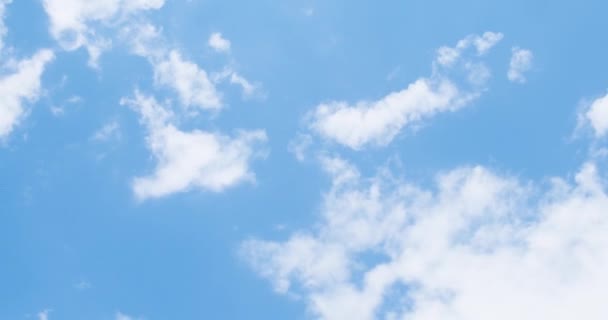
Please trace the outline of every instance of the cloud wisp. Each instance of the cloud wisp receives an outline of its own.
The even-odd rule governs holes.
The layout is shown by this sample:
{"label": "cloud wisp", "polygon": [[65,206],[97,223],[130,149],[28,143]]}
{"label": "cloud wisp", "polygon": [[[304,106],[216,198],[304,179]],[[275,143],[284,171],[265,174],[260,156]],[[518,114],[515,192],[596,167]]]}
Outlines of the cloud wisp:
{"label": "cloud wisp", "polygon": [[30,58],[18,61],[13,61],[13,63],[3,68],[0,74],[0,140],[6,139],[25,116],[27,113],[26,104],[37,101],[41,92],[41,77],[48,63],[54,59],[54,53],[50,50],[44,49],[39,51]]}
{"label": "cloud wisp", "polygon": [[[320,104],[306,116],[306,122],[309,130],[325,140],[343,145],[355,150],[359,150],[372,146],[386,146],[404,129],[440,113],[455,111],[467,105],[481,95],[491,74],[481,59],[504,37],[499,33],[487,32],[482,35],[471,35],[459,41],[455,47],[440,47],[433,63],[433,74],[429,77],[419,78],[401,91],[393,92],[377,100],[368,101],[364,100],[351,103],[343,101],[332,101]],[[465,81],[455,81],[456,76],[459,72],[464,75]]]}
{"label": "cloud wisp", "polygon": [[514,47],[512,50],[512,54],[510,62],[509,69],[507,75],[508,79],[512,82],[519,83],[525,83],[527,80],[525,75],[532,67],[534,55],[530,50]]}

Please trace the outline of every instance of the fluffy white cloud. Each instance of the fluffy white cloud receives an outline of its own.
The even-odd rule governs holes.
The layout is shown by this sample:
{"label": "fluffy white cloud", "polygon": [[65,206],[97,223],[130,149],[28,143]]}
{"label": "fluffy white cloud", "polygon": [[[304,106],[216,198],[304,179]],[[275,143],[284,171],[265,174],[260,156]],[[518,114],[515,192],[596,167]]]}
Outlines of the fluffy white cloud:
{"label": "fluffy white cloud", "polygon": [[[502,34],[488,32],[481,36],[469,36],[462,40],[453,48],[443,47],[439,49],[434,64],[434,74],[429,78],[420,78],[401,91],[391,93],[377,101],[360,101],[353,104],[341,101],[333,101],[319,105],[307,117],[310,129],[321,137],[357,150],[370,145],[385,145],[391,142],[403,128],[442,112],[454,111],[466,105],[480,95],[490,75],[488,68],[477,59],[484,54],[502,38]],[[457,65],[464,71],[468,89],[463,88],[464,84],[458,84],[449,77]],[[464,56],[472,47],[476,54],[472,57]]]}
{"label": "fluffy white cloud", "polygon": [[211,76],[195,63],[184,58],[180,52],[170,49],[163,37],[161,30],[148,23],[130,24],[122,30],[121,37],[127,41],[133,53],[147,59],[153,68],[155,84],[169,88],[176,93],[178,102],[185,109],[179,109],[179,114],[175,115],[172,111],[151,98],[136,93],[134,99],[123,99],[122,103],[129,105],[139,112],[143,123],[148,127],[148,146],[158,162],[155,172],[151,176],[136,178],[133,183],[133,191],[139,199],[154,198],[197,188],[217,192],[245,181],[253,181],[255,177],[249,167],[252,160],[261,154],[257,148],[267,140],[264,130],[240,131],[234,136],[229,136],[215,132],[206,132],[198,130],[187,132],[181,131],[174,124],[181,114],[196,115],[198,110],[220,110],[223,106],[222,97],[215,85],[226,80],[241,86],[245,96],[252,94],[257,87],[230,68],[226,68],[220,73],[215,73]]}
{"label": "fluffy white cloud", "polygon": [[444,79],[437,82],[427,79],[420,79],[401,91],[390,94],[380,100],[371,102],[363,101],[350,105],[345,102],[330,102],[319,105],[309,117],[313,118],[310,125],[313,131],[326,138],[355,149],[360,149],[368,144],[385,145],[392,141],[404,126],[440,112],[453,111],[464,105],[467,100],[452,82]]}
{"label": "fluffy white cloud", "polygon": [[100,25],[104,26],[112,24],[116,27],[123,20],[141,11],[160,9],[164,4],[164,0],[103,0],[99,1],[79,0],[43,0],[43,4],[50,21],[50,33],[60,44],[66,50],[73,50],[86,46],[90,56],[90,65],[96,65],[100,53],[111,44],[101,33],[96,26]]}
{"label": "fluffy white cloud", "polygon": [[174,50],[168,53],[167,58],[157,62],[153,62],[154,68],[155,79],[157,83],[167,86],[175,90],[182,104],[187,107],[197,107],[205,109],[218,109],[222,107],[221,98],[214,85],[209,78],[205,70],[201,69],[194,63],[183,59],[179,52]]}
{"label": "fluffy white cloud", "polygon": [[250,240],[242,245],[242,254],[262,276],[271,280],[278,292],[302,295],[314,316],[327,320],[422,319],[512,320],[563,319],[605,319],[608,315],[604,299],[608,292],[608,221],[606,184],[592,163],[585,164],[572,182],[555,177],[548,185],[530,185],[515,178],[498,175],[482,167],[461,168],[438,175],[435,187],[427,189],[400,180],[385,171],[370,179],[363,179],[357,170],[341,159],[324,159],[324,167],[332,174],[333,186],[324,196],[321,220],[313,230],[296,232],[285,242]]}
{"label": "fluffy white cloud", "polygon": [[26,109],[24,105],[27,102],[33,102],[37,100],[40,93],[41,77],[47,64],[54,58],[53,52],[45,49],[38,52],[31,58],[20,61],[14,61],[8,65],[8,69],[5,74],[0,76],[0,139],[6,138],[13,130],[26,113]]}
{"label": "fluffy white cloud", "polygon": [[208,45],[216,51],[219,52],[229,52],[231,47],[231,42],[223,37],[221,33],[217,32],[212,34],[208,40]]}
{"label": "fluffy white cloud", "polygon": [[142,121],[148,129],[147,144],[157,161],[155,172],[150,176],[136,178],[133,182],[133,189],[136,196],[141,200],[166,196],[173,193],[185,191],[197,188],[214,192],[218,192],[243,182],[255,180],[255,175],[250,169],[250,163],[256,156],[262,156],[257,147],[266,142],[266,134],[263,130],[249,131],[240,131],[236,136],[231,137],[217,133],[195,130],[188,132],[181,131],[172,124],[173,114],[152,98],[144,96],[137,92],[133,99],[123,99],[122,103],[130,106],[140,114]]}
{"label": "fluffy white cloud", "polygon": [[590,123],[595,133],[596,137],[601,137],[605,136],[608,131],[608,93],[606,96],[596,99],[590,106],[585,115],[586,120]]}
{"label": "fluffy white cloud", "polygon": [[512,49],[512,54],[509,69],[507,75],[508,79],[513,82],[525,83],[526,81],[525,73],[532,68],[533,58],[533,53],[529,50],[516,47]]}

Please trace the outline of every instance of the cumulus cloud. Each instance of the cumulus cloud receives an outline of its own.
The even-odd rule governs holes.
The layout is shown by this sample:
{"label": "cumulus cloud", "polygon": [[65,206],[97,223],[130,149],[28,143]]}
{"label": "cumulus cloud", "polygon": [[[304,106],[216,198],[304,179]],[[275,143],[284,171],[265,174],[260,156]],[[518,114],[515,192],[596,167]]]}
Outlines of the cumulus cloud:
{"label": "cumulus cloud", "polygon": [[154,70],[156,82],[174,89],[183,105],[189,107],[199,107],[205,109],[216,109],[221,108],[222,104],[220,95],[204,70],[194,63],[183,59],[179,52],[174,50],[168,53],[167,58],[154,63]]}
{"label": "cumulus cloud", "polygon": [[208,45],[216,51],[219,52],[229,52],[231,47],[231,42],[223,37],[221,33],[217,32],[213,33],[212,33],[208,40]]}
{"label": "cumulus cloud", "polygon": [[[438,50],[436,59],[433,64],[434,73],[431,77],[418,79],[401,91],[393,92],[378,100],[372,101],[359,101],[351,104],[343,101],[332,101],[318,105],[307,117],[309,128],[324,139],[358,150],[371,145],[382,146],[390,143],[401,130],[439,113],[459,110],[480,95],[490,75],[490,71],[480,59],[502,38],[502,34],[488,32],[480,36],[469,36],[459,41],[455,47],[443,47]],[[463,71],[467,80],[465,84],[458,83],[449,77],[456,69]],[[474,55],[466,55],[472,48]]]}
{"label": "cumulus cloud", "polygon": [[130,106],[140,114],[142,123],[147,127],[148,133],[146,141],[157,162],[155,172],[149,176],[134,179],[132,187],[137,198],[141,200],[166,196],[175,193],[195,189],[200,189],[215,192],[219,192],[241,183],[254,181],[255,175],[250,168],[250,162],[255,158],[263,155],[259,150],[266,140],[266,134],[263,130],[247,131],[240,131],[234,136],[229,136],[217,133],[194,130],[189,132],[181,131],[173,124],[174,114],[154,99],[136,92],[134,98],[123,99],[121,103]]}
{"label": "cumulus cloud", "polygon": [[608,94],[604,96],[599,98],[592,102],[590,106],[584,115],[586,119],[593,129],[596,137],[600,138],[605,136],[608,131]]}
{"label": "cumulus cloud", "polygon": [[249,240],[242,245],[241,252],[259,274],[272,282],[277,292],[300,295],[315,316],[325,320],[417,319],[510,319],[605,319],[608,315],[604,301],[608,291],[608,224],[606,182],[593,163],[586,163],[572,180],[553,178],[545,185],[532,184],[479,167],[466,167],[439,174],[433,187],[427,188],[401,180],[386,170],[367,180],[350,164],[338,158],[323,159],[323,166],[332,176],[333,186],[324,196],[320,220],[315,229],[296,232],[286,241]]}
{"label": "cumulus cloud", "polygon": [[134,23],[121,30],[121,36],[130,47],[132,53],[146,58],[153,68],[155,84],[172,90],[177,96],[177,100],[183,108],[174,110],[158,102],[153,98],[136,93],[134,98],[123,99],[122,103],[130,106],[139,113],[148,130],[147,143],[158,163],[155,172],[149,176],[137,178],[133,181],[133,190],[137,197],[142,200],[194,189],[199,189],[217,192],[246,181],[254,181],[255,176],[249,167],[252,160],[262,154],[259,150],[266,140],[266,134],[263,130],[239,131],[232,137],[221,133],[196,130],[186,132],[179,129],[175,124],[181,115],[195,116],[198,110],[206,110],[219,111],[223,106],[222,97],[216,85],[226,79],[242,87],[244,95],[252,94],[257,87],[227,66],[222,72],[210,75],[199,65],[187,59],[178,51],[170,48],[162,34],[162,30],[148,23]]}
{"label": "cumulus cloud", "polygon": [[509,69],[507,75],[508,79],[513,82],[521,83],[525,83],[526,81],[525,73],[529,71],[532,67],[533,59],[533,53],[529,50],[516,47],[512,49],[512,54]]}
{"label": "cumulus cloud", "polygon": [[14,129],[26,114],[26,103],[36,101],[40,96],[41,78],[46,66],[54,57],[53,51],[45,49],[39,51],[31,58],[18,61],[14,61],[8,65],[7,69],[0,77],[0,139],[5,139]]}
{"label": "cumulus cloud", "polygon": [[49,17],[50,23],[49,29],[51,34],[65,50],[75,50],[83,46],[88,50],[90,58],[89,62],[92,66],[96,65],[101,52],[111,45],[111,41],[102,34],[103,27],[111,26],[115,27],[121,24],[125,19],[143,11],[160,9],[164,4],[164,0],[122,0],[100,1],[78,0],[43,0],[44,9]]}

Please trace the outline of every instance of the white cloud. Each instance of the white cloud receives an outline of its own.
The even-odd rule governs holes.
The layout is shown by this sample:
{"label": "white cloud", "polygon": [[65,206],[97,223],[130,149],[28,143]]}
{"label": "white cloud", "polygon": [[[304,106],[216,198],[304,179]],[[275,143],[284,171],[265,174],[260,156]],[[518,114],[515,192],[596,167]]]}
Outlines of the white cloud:
{"label": "white cloud", "polygon": [[49,316],[50,310],[46,310],[39,312],[37,315],[38,320],[48,320],[49,318]]}
{"label": "white cloud", "polygon": [[239,74],[235,72],[233,72],[230,77],[230,83],[238,85],[242,88],[243,94],[246,97],[250,97],[254,95],[257,89],[256,85],[255,85],[250,82],[245,78]]}
{"label": "white cloud", "polygon": [[216,32],[212,34],[211,35],[208,40],[208,45],[216,51],[219,52],[229,52],[231,47],[231,42],[223,37],[221,33],[217,32]]}
{"label": "white cloud", "polygon": [[95,132],[91,138],[92,140],[102,142],[108,141],[112,139],[119,139],[121,134],[120,131],[120,127],[119,123],[115,120],[113,120],[103,125],[100,129]]}
{"label": "white cloud", "polygon": [[117,312],[115,316],[115,320],[136,320],[141,318],[136,318],[125,314],[121,312]]}
{"label": "white cloud", "polygon": [[312,119],[310,125],[311,129],[321,136],[347,146],[353,149],[360,149],[368,144],[385,145],[392,141],[404,126],[440,112],[451,111],[455,110],[462,106],[468,99],[462,99],[461,93],[453,83],[447,80],[442,80],[435,82],[428,79],[420,79],[403,90],[398,92],[392,93],[380,100],[370,102],[362,101],[352,105],[342,102],[332,102],[319,105],[310,116]]}
{"label": "white cloud", "polygon": [[199,107],[203,109],[218,109],[222,107],[221,98],[214,85],[209,78],[205,70],[201,69],[194,63],[183,59],[179,52],[174,50],[169,53],[167,58],[158,62],[154,62],[155,81],[159,84],[167,86],[175,90],[178,95],[180,101],[184,106],[191,107]]}
{"label": "white cloud", "polygon": [[7,75],[0,76],[0,139],[5,139],[14,129],[25,115],[26,111],[24,104],[27,102],[33,102],[37,100],[40,94],[41,76],[44,71],[45,67],[54,57],[53,51],[46,50],[41,50],[32,57],[21,61],[16,61],[10,65]]}
{"label": "white cloud", "polygon": [[526,82],[526,78],[524,74],[532,68],[533,58],[533,53],[529,50],[518,48],[516,47],[512,49],[512,54],[509,69],[507,75],[508,79],[513,82],[524,83]]}
{"label": "white cloud", "polygon": [[72,104],[77,104],[82,102],[82,98],[79,96],[74,95],[74,96],[69,97],[67,100],[66,99],[62,105],[55,105],[50,107],[50,111],[55,117],[59,117],[63,116],[66,112],[67,106],[65,105]]}
{"label": "white cloud", "polygon": [[127,18],[142,11],[160,9],[164,4],[164,0],[108,0],[100,1],[78,0],[43,0],[43,4],[50,21],[50,33],[65,50],[75,50],[81,47],[86,47],[89,53],[90,58],[89,62],[92,66],[96,66],[100,53],[111,45],[111,41],[102,35],[99,26],[104,27],[111,25],[115,27]]}
{"label": "white cloud", "polygon": [[295,138],[290,141],[288,145],[288,151],[294,155],[298,161],[302,162],[306,160],[311,147],[313,143],[313,140],[311,136],[306,134],[298,134]]}
{"label": "white cloud", "polygon": [[591,125],[597,138],[605,136],[608,131],[608,94],[603,97],[599,98],[592,102],[589,108],[585,114],[585,118]]}
{"label": "white cloud", "polygon": [[130,47],[132,53],[149,59],[151,61],[161,60],[167,55],[169,51],[163,40],[162,34],[162,30],[149,23],[134,23],[124,27],[121,31],[120,36]]}
{"label": "white cloud", "polygon": [[53,106],[49,108],[53,116],[58,117],[60,117],[64,115],[65,114],[65,110],[63,107],[57,106]]}
{"label": "white cloud", "polygon": [[74,284],[74,288],[81,291],[87,290],[91,288],[92,288],[92,284],[89,281],[85,280],[81,280]]}
{"label": "white cloud", "polygon": [[124,29],[121,36],[127,40],[131,47],[132,52],[147,59],[153,68],[156,85],[168,87],[175,91],[181,104],[185,107],[190,108],[194,107],[202,109],[220,109],[222,105],[221,95],[209,77],[206,71],[193,62],[183,58],[179,51],[169,49],[162,36],[162,31],[149,23],[131,25]]}
{"label": "white cloud", "polygon": [[[504,34],[498,33],[490,32],[486,32],[481,36],[473,36],[469,38],[473,43],[473,44],[477,50],[478,55],[482,55],[486,54],[489,50],[502,40]],[[461,47],[463,46],[459,44]]]}
{"label": "white cloud", "polygon": [[130,106],[140,114],[142,121],[148,128],[147,144],[157,161],[155,172],[149,176],[136,178],[133,182],[133,190],[138,199],[142,200],[166,196],[170,194],[196,189],[218,192],[241,183],[255,180],[255,175],[250,169],[250,163],[256,156],[261,156],[258,147],[266,141],[266,134],[263,130],[249,131],[240,131],[234,138],[222,134],[195,130],[188,132],[181,131],[172,124],[173,114],[152,98],[144,96],[137,92],[133,99],[123,99],[122,103]]}
{"label": "white cloud", "polygon": [[332,188],[324,196],[320,220],[314,230],[296,232],[285,242],[250,240],[242,245],[242,254],[262,276],[271,280],[277,292],[301,295],[315,317],[328,320],[412,319],[525,320],[550,319],[606,319],[605,297],[608,293],[608,222],[606,184],[592,163],[585,164],[572,182],[555,177],[548,185],[534,185],[494,173],[482,167],[461,168],[438,175],[435,186],[428,189],[400,180],[384,170],[371,179],[362,178],[356,169],[341,159],[324,159],[324,166],[333,178]]}
{"label": "white cloud", "polygon": [[180,103],[187,107],[197,107],[201,109],[216,110],[223,107],[222,97],[216,86],[224,81],[240,86],[245,99],[254,97],[259,93],[260,85],[250,81],[231,67],[227,66],[220,72],[215,72],[210,75],[202,68],[195,63],[184,58],[181,53],[176,50],[170,50],[162,37],[162,31],[150,24],[145,23],[130,25],[124,29],[121,36],[129,42],[132,52],[148,59],[154,70],[157,85],[168,87],[174,90],[178,95]]}
{"label": "white cloud", "polygon": [[437,63],[446,66],[452,65],[459,60],[465,51],[472,47],[474,47],[478,56],[483,56],[500,41],[504,37],[502,33],[486,32],[480,36],[481,35],[470,35],[459,41],[455,47],[444,46],[438,49],[437,54]]}
{"label": "white cloud", "polygon": [[[143,122],[148,128],[148,146],[158,162],[155,172],[151,176],[136,178],[133,183],[134,194],[141,200],[164,196],[193,189],[200,189],[218,192],[242,182],[253,181],[255,177],[248,165],[256,157],[262,154],[256,149],[267,140],[264,130],[240,131],[234,136],[228,136],[220,133],[195,130],[188,132],[182,131],[174,124],[181,113],[176,115],[172,111],[151,98],[136,93],[134,99],[123,99],[122,103],[127,104],[140,113]],[[197,115],[197,109],[217,111],[223,107],[222,97],[215,85],[227,79],[231,82],[242,87],[244,96],[253,94],[258,87],[228,67],[220,73],[215,73],[210,77],[207,72],[195,63],[184,58],[179,51],[170,49],[163,37],[161,30],[148,23],[130,25],[123,29],[121,36],[131,47],[132,52],[147,59],[153,68],[156,85],[172,89],[177,95],[180,105],[185,107],[186,115]]]}
{"label": "white cloud", "polygon": [[[462,40],[453,48],[443,47],[439,49],[434,66],[434,74],[429,78],[420,78],[401,91],[391,93],[377,101],[359,101],[353,104],[341,101],[333,101],[319,105],[308,116],[309,128],[323,138],[358,150],[370,145],[382,146],[390,143],[401,130],[439,113],[458,110],[480,95],[490,75],[490,70],[477,58],[483,55],[502,38],[502,34],[488,32],[481,36],[469,36]],[[455,72],[454,67],[458,65],[463,69],[470,89],[463,88],[464,84],[458,84],[450,78],[449,74]],[[476,51],[476,57],[465,57],[465,53],[472,48]]]}
{"label": "white cloud", "polygon": [[0,52],[2,52],[4,45],[4,38],[6,35],[8,31],[4,21],[6,14],[6,6],[12,2],[12,0],[0,0]]}
{"label": "white cloud", "polygon": [[259,93],[259,86],[250,82],[250,81],[234,70],[229,67],[227,67],[221,72],[214,73],[211,77],[214,83],[220,83],[224,81],[228,80],[229,83],[240,86],[242,90],[243,98],[250,98],[256,95],[256,93]]}

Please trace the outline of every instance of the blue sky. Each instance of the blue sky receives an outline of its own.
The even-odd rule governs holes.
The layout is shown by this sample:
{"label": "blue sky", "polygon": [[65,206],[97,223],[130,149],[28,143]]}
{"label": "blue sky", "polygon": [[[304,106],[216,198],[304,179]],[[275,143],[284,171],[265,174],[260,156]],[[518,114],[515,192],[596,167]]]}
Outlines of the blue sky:
{"label": "blue sky", "polygon": [[596,0],[559,2],[550,5],[525,1],[373,1],[39,0],[0,0],[0,319],[70,320],[199,319],[605,319],[608,313],[603,302],[608,286],[608,184],[606,178],[608,119],[607,4]]}

